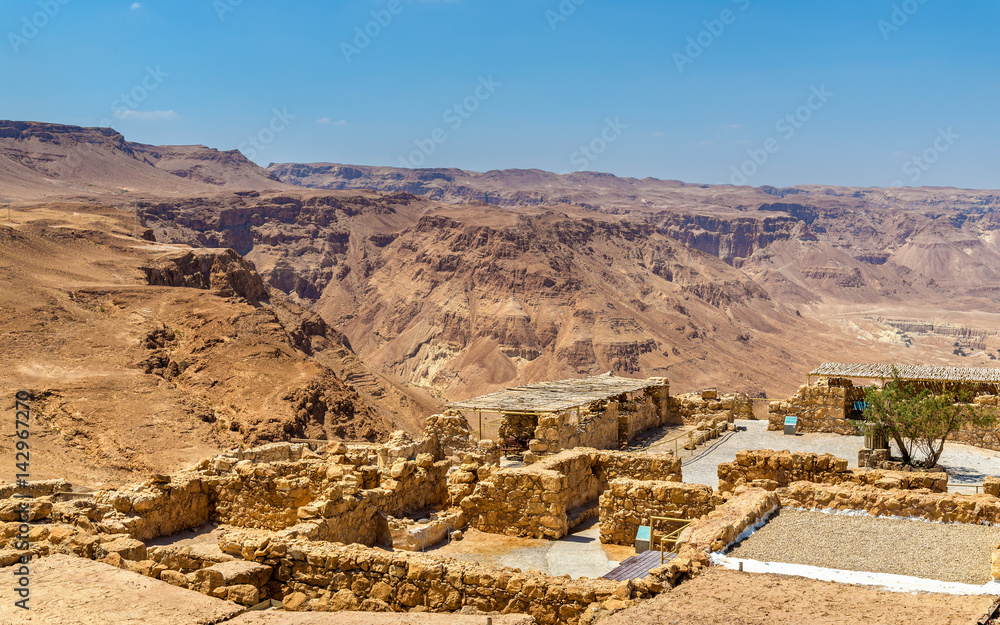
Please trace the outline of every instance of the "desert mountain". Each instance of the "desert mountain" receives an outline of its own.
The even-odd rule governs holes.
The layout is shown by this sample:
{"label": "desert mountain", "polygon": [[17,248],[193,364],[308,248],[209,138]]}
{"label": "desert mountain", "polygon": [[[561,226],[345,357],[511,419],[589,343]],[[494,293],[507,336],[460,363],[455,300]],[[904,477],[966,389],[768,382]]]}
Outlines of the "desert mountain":
{"label": "desert mountain", "polygon": [[268,284],[315,311],[346,335],[359,356],[377,370],[456,399],[523,382],[612,371],[624,375],[666,375],[684,387],[717,384],[754,392],[787,393],[817,358],[849,357],[849,351],[823,324],[811,324],[775,300],[745,274],[716,257],[680,243],[663,234],[644,216],[608,214],[576,206],[514,208],[445,205],[404,193],[302,191],[298,194],[242,193],[181,201],[137,204],[145,223],[159,239],[213,247],[232,247],[252,261]]}
{"label": "desert mountain", "polygon": [[[560,175],[534,170],[476,173],[457,170],[401,170],[333,165],[275,165],[269,173],[236,154],[197,146],[151,146],[129,142],[112,130],[2,121],[0,128],[0,182],[15,208],[56,220],[65,231],[98,205],[121,235],[136,240],[147,228],[164,253],[193,254],[186,260],[156,260],[150,241],[125,246],[143,260],[97,259],[101,285],[113,263],[138,299],[163,296],[160,291],[212,286],[212,275],[255,275],[270,294],[265,298],[254,289],[220,298],[258,319],[241,335],[222,330],[236,312],[215,312],[209,335],[228,336],[212,348],[232,350],[208,383],[242,438],[289,435],[382,436],[388,427],[412,425],[432,407],[414,385],[445,399],[461,398],[517,383],[608,371],[635,376],[667,375],[678,391],[712,385],[782,397],[820,360],[891,360],[916,363],[987,364],[1000,353],[995,302],[1000,262],[995,240],[997,193],[948,189],[753,188],[628,179],[593,173]],[[56,254],[65,270],[39,282],[70,292],[82,278],[72,269],[92,261]],[[176,357],[152,361],[149,370],[195,375],[179,365],[202,347],[183,342]],[[354,413],[325,392],[280,381],[301,378],[356,394]],[[192,311],[181,307],[157,322],[189,337]],[[291,348],[288,366],[262,358]],[[279,382],[239,377],[273,369]],[[115,354],[127,351],[134,337],[115,345]],[[264,409],[277,396],[281,410]],[[247,385],[254,393],[236,402]]]}
{"label": "desert mountain", "polygon": [[413,170],[318,163],[271,165],[270,169],[281,180],[310,187],[330,189],[370,188],[386,192],[420,193],[446,203],[476,202],[507,207],[570,205],[606,213],[644,219],[661,234],[693,248],[714,255],[749,276],[776,301],[818,320],[839,325],[854,338],[914,346],[923,342],[929,354],[946,350],[969,359],[962,364],[983,364],[995,361],[1000,344],[943,343],[940,337],[908,335],[899,330],[897,321],[928,319],[967,326],[974,335],[996,325],[993,312],[1000,287],[1000,192],[943,188],[857,188],[806,186],[781,189],[689,184],[676,181],[624,178],[590,172],[560,175],[536,170],[509,170],[480,173],[451,169]]}
{"label": "desert mountain", "polygon": [[123,198],[131,194],[146,194],[167,197],[216,192],[220,186],[244,189],[272,189],[284,186],[273,179],[270,174],[235,151],[221,152],[201,146],[171,146],[157,147],[128,142],[121,134],[109,128],[88,128],[36,122],[0,121],[0,201],[78,196],[115,195]]}
{"label": "desert mountain", "polygon": [[92,485],[126,479],[129,472],[166,472],[224,449],[293,437],[360,439],[383,439],[396,428],[415,430],[434,405],[429,399],[374,374],[355,357],[342,335],[328,326],[320,317],[266,286],[252,266],[230,248],[205,249],[151,242],[134,236],[133,216],[115,207],[88,203],[48,203],[14,208],[11,221],[0,224],[0,261],[5,281],[0,297],[3,320],[0,343],[7,365],[0,392],[10,398],[20,388],[34,393],[32,431],[33,470]]}

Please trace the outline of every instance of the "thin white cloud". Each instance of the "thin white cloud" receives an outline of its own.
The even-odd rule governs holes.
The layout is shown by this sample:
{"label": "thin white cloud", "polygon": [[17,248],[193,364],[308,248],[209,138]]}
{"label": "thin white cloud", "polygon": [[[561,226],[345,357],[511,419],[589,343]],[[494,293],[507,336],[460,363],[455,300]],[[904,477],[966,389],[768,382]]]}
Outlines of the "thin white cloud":
{"label": "thin white cloud", "polygon": [[731,130],[737,129],[741,128],[741,124],[727,124],[719,126],[720,129]]}
{"label": "thin white cloud", "polygon": [[113,114],[117,119],[124,120],[151,121],[172,120],[177,118],[178,114],[174,110],[156,111],[147,111],[126,110],[122,111],[117,111]]}
{"label": "thin white cloud", "polygon": [[331,118],[326,117],[315,120],[320,124],[328,125],[343,126],[347,125],[346,120],[331,121]]}
{"label": "thin white cloud", "polygon": [[130,6],[131,11],[132,10],[136,10],[142,7],[142,4],[139,2],[133,2]]}
{"label": "thin white cloud", "polygon": [[650,136],[655,137],[661,137],[665,134],[664,133],[660,131],[655,131],[657,132],[653,132]]}

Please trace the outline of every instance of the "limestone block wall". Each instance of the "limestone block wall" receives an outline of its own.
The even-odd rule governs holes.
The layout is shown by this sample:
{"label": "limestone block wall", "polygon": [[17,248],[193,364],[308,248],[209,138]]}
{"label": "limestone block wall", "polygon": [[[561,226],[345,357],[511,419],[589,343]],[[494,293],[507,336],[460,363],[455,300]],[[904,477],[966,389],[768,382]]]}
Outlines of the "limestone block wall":
{"label": "limestone block wall", "polygon": [[[429,416],[425,422],[424,437],[431,439],[434,445],[433,451],[436,461],[449,457],[457,457],[463,453],[477,452],[477,445],[473,439],[468,421],[458,411],[448,411],[444,414]],[[406,457],[414,457],[414,454]]]}
{"label": "limestone block wall", "polygon": [[281,462],[260,464],[240,463],[229,473],[215,479],[217,498],[217,517],[220,522],[239,527],[268,529],[273,531],[296,527],[302,522],[311,522],[307,527],[299,528],[299,534],[313,539],[375,544],[385,531],[385,521],[378,518],[380,513],[400,516],[445,503],[448,495],[446,473],[450,465],[448,461],[435,462],[431,454],[420,454],[415,461],[398,459],[382,474],[378,488],[361,489],[362,481],[350,468],[313,459],[292,463]]}
{"label": "limestone block wall", "polygon": [[266,595],[274,597],[284,597],[301,592],[304,610],[335,610],[456,612],[467,606],[488,612],[532,614],[540,624],[575,625],[590,606],[615,601],[614,608],[632,604],[636,591],[631,583],[606,580],[571,580],[453,560],[437,559],[409,552],[390,552],[358,546],[276,540],[264,540],[232,534],[226,536],[220,545],[224,551],[268,567],[276,572],[266,586]]}
{"label": "limestone block wall", "polygon": [[670,399],[670,411],[677,415],[679,422],[686,425],[697,425],[706,421],[713,421],[723,418],[730,423],[736,419],[755,419],[751,400],[746,394],[738,393],[719,394],[713,391],[704,391],[699,393],[692,393],[677,395]]}
{"label": "limestone block wall", "polygon": [[698,518],[711,512],[721,500],[715,496],[711,486],[673,482],[623,479],[619,478],[611,481],[608,489],[600,497],[601,543],[633,545],[639,526],[648,524],[652,516],[688,519]]}
{"label": "limestone block wall", "polygon": [[602,450],[597,453],[597,462],[598,474],[605,489],[611,480],[622,478],[678,482],[682,482],[682,462],[680,458],[668,453],[660,454],[644,454],[616,451]]}
{"label": "limestone block wall", "polygon": [[693,549],[702,554],[723,551],[732,545],[740,534],[747,528],[764,519],[780,507],[781,501],[776,493],[754,489],[741,489],[724,503],[696,521],[681,533],[678,543],[678,557]]}
{"label": "limestone block wall", "polygon": [[838,378],[821,378],[816,384],[800,386],[796,394],[786,400],[771,402],[768,408],[769,430],[783,430],[785,416],[794,416],[798,418],[797,429],[802,432],[828,432],[854,436],[857,432],[847,417],[855,401],[862,401],[864,397],[864,387],[854,387],[850,380]]}
{"label": "limestone block wall", "polygon": [[618,441],[620,446],[626,444],[643,431],[666,424],[681,424],[675,412],[671,410],[671,399],[669,393],[669,384],[665,378],[652,378],[662,382],[661,386],[646,389],[642,397],[630,402],[626,402],[616,406],[618,414]]}
{"label": "limestone block wall", "polygon": [[216,478],[213,482],[217,496],[217,517],[219,522],[236,526],[276,530],[284,529],[298,522],[297,509],[318,499],[341,499],[343,495],[339,479],[344,473],[339,467],[330,467],[321,461],[252,463],[248,461],[241,461],[229,472]]}
{"label": "limestone block wall", "polygon": [[57,492],[71,491],[72,486],[69,482],[63,479],[54,479],[50,480],[29,482],[26,487],[18,487],[13,483],[0,483],[0,500],[11,498],[16,493],[38,497],[52,495]]}
{"label": "limestone block wall", "polygon": [[791,453],[786,450],[779,452],[768,450],[740,450],[733,462],[719,464],[719,492],[729,492],[742,485],[752,485],[771,490],[787,486],[793,482],[804,481],[826,484],[857,484],[870,485],[885,489],[929,489],[936,492],[947,492],[947,474],[936,472],[902,472],[898,471],[847,469],[847,460],[837,458],[830,454]]}
{"label": "limestone block wall", "polygon": [[529,448],[536,453],[557,453],[563,450],[579,447],[589,447],[597,449],[616,449],[618,445],[618,411],[616,402],[612,402],[602,410],[594,412],[582,412],[578,422],[576,412],[549,413],[540,415]]}
{"label": "limestone block wall", "polygon": [[[200,526],[210,520],[215,512],[214,498],[207,482],[197,473],[181,473],[166,483],[152,483],[124,490],[98,492],[94,499],[97,505],[106,507],[99,514],[108,533],[125,532],[135,539],[147,540]],[[113,516],[112,511],[119,513]]]}
{"label": "limestone block wall", "polygon": [[599,494],[607,489],[609,481],[621,477],[637,479],[681,480],[680,460],[669,454],[633,454],[615,451],[576,448],[547,457],[535,464],[513,468],[493,469],[477,482],[471,494],[461,500],[460,505],[468,513],[470,525],[481,531],[516,536],[557,539],[567,534],[569,518],[581,509],[598,502]]}
{"label": "limestone block wall", "polygon": [[462,500],[460,505],[468,513],[470,525],[483,532],[538,538],[558,539],[567,533],[567,504],[569,500],[568,481],[564,473],[547,468],[547,462],[540,462],[529,466],[496,470],[486,479],[479,482],[472,494]]}
{"label": "limestone block wall", "polygon": [[859,510],[875,516],[897,516],[918,518],[949,523],[987,524],[994,525],[1000,524],[1000,499],[988,494],[971,495],[952,493],[937,493],[917,491],[885,490],[870,486],[856,485],[821,485],[799,482],[777,491],[783,506],[810,509],[847,510]]}

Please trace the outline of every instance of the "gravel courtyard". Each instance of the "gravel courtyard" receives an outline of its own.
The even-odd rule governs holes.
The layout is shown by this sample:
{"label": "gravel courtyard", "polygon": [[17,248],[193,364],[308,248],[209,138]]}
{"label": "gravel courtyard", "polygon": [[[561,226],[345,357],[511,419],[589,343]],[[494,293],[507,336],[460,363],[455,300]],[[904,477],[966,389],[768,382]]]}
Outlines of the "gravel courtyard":
{"label": "gravel courtyard", "polygon": [[1000,527],[934,523],[923,521],[834,514],[788,509],[783,509],[763,527],[729,553],[732,557],[771,562],[809,565],[835,569],[903,575],[935,580],[981,585],[991,580],[991,556],[993,549],[1000,541]]}

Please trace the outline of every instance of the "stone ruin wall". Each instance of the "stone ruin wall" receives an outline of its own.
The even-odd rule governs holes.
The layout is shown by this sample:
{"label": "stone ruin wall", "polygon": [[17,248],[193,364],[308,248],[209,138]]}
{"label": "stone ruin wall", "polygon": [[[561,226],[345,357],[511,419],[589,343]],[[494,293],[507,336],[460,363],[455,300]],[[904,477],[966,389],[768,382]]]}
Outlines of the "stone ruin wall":
{"label": "stone ruin wall", "polygon": [[[640,432],[667,424],[681,424],[672,408],[668,381],[663,378],[650,378],[650,382],[659,384],[644,390],[642,394],[629,401],[624,397],[596,402],[578,412],[547,413],[539,415],[533,437],[529,444],[530,451],[535,454],[550,454],[578,447],[587,447],[597,449],[616,449],[624,447]],[[531,417],[516,415],[506,415],[505,426],[501,428],[501,438],[507,432],[524,432]]]}
{"label": "stone ruin wall", "polygon": [[847,435],[856,435],[857,431],[847,418],[854,401],[864,401],[864,387],[854,387],[850,380],[838,378],[822,378],[816,385],[801,385],[796,394],[786,400],[771,402],[768,408],[768,430],[783,430],[786,415],[797,417],[797,432],[826,432]]}
{"label": "stone ruin wall", "polygon": [[[771,402],[768,409],[769,430],[783,430],[785,416],[798,417],[797,428],[799,432],[821,432],[854,435],[859,433],[848,418],[855,401],[865,401],[864,387],[855,387],[851,380],[839,378],[821,378],[816,384],[800,386],[796,394],[786,400]],[[1000,427],[984,428],[965,427],[949,437],[952,441],[1000,452]],[[994,411],[1000,416],[1000,398],[996,395],[978,395],[973,403],[985,410]]]}
{"label": "stone ruin wall", "polygon": [[669,410],[676,415],[676,420],[685,425],[698,426],[705,423],[731,422],[737,419],[753,420],[755,417],[750,397],[742,393],[730,393],[720,395],[717,391],[709,389],[701,392],[682,394],[670,398]]}
{"label": "stone ruin wall", "polygon": [[575,412],[545,413],[538,416],[536,429],[529,443],[529,451],[538,454],[554,454],[564,450],[580,447],[587,447],[597,449],[614,449],[618,447],[618,412],[617,402],[609,402],[607,406],[597,411],[583,411],[578,418]]}
{"label": "stone ruin wall", "polygon": [[947,492],[948,475],[938,472],[909,472],[878,470],[847,469],[848,461],[828,454],[791,453],[787,450],[778,452],[770,450],[740,450],[733,462],[719,464],[718,471],[720,492],[731,492],[740,486],[749,485],[767,490],[786,487],[794,482],[805,481],[820,484],[852,484],[869,485],[885,489],[904,490],[928,489],[934,492]]}
{"label": "stone ruin wall", "polygon": [[640,477],[665,481],[681,481],[681,461],[671,454],[630,454],[624,452],[578,448],[547,457],[541,461],[524,467],[494,469],[476,484],[472,493],[461,501],[461,505],[468,515],[470,525],[481,531],[515,536],[557,539],[565,535],[572,520],[570,515],[598,499],[600,493],[606,489],[610,480],[620,477]]}
{"label": "stone ruin wall", "polygon": [[276,573],[266,585],[266,595],[286,598],[298,594],[296,601],[309,610],[409,611],[456,612],[468,606],[486,612],[523,613],[532,615],[539,623],[575,625],[588,610],[619,609],[634,603],[636,598],[652,596],[651,589],[662,590],[663,584],[655,580],[634,583],[605,580],[573,580],[449,559],[437,559],[414,553],[395,553],[354,545],[350,546],[246,537],[234,533],[226,537],[220,546],[226,552],[267,567]]}
{"label": "stone ruin wall", "polygon": [[662,381],[661,386],[646,389],[643,395],[634,401],[621,403],[616,402],[614,406],[618,423],[617,440],[619,448],[625,445],[643,431],[669,424],[679,424],[676,414],[671,410],[671,397],[669,393],[669,384],[665,378],[651,378],[650,381]]}
{"label": "stone ruin wall", "polygon": [[[32,500],[33,517],[49,522],[32,527],[34,554],[70,553],[101,561],[213,596],[252,605],[265,598],[283,599],[291,609],[332,610],[355,609],[367,610],[406,609],[454,612],[466,607],[526,612],[543,622],[576,625],[658,593],[709,566],[709,553],[727,548],[743,530],[772,512],[780,501],[799,507],[841,507],[893,514],[922,504],[927,517],[973,522],[998,518],[1000,502],[989,494],[973,498],[908,491],[885,491],[863,486],[824,486],[800,482],[775,492],[741,486],[722,497],[713,496],[709,487],[663,483],[680,479],[680,461],[671,455],[651,456],[609,451],[576,450],[562,454],[547,469],[545,461],[514,472],[538,471],[561,482],[553,492],[566,504],[576,502],[561,486],[609,480],[611,497],[621,504],[602,501],[608,515],[615,516],[641,501],[680,507],[654,509],[688,517],[700,516],[681,534],[675,559],[653,569],[646,578],[622,583],[599,580],[572,580],[410,554],[316,540],[303,540],[318,521],[298,512],[318,504],[308,502],[297,509],[298,524],[265,535],[238,529],[228,531],[221,540],[226,553],[199,552],[197,547],[147,547],[126,532],[107,533],[125,528],[124,513],[94,501],[53,502],[51,495]],[[129,511],[147,508],[141,501],[155,502],[146,512],[182,518],[181,512],[156,507],[184,506],[187,496],[198,494],[191,484],[200,479],[200,489],[226,476],[206,473],[200,477],[179,474],[166,483],[185,498],[154,493],[165,488],[163,480],[108,496],[115,501],[129,501]],[[484,484],[493,481],[512,487],[510,470],[492,467],[470,452],[448,478],[463,472]],[[393,462],[380,479],[404,483],[411,476],[438,464],[431,455],[411,461]],[[301,451],[302,476],[317,471],[317,466],[350,468],[349,455],[334,450],[325,462]],[[8,544],[18,531],[18,522],[0,523],[0,546]],[[20,557],[20,551],[0,548],[0,565],[11,565]],[[297,474],[275,472],[275,484]],[[653,481],[620,479],[646,473]],[[276,447],[263,453],[293,453]],[[412,462],[411,474],[405,475],[405,462]],[[271,469],[287,461],[261,464]],[[192,519],[203,514],[199,507]]]}
{"label": "stone ruin wall", "polygon": [[[1000,425],[990,428],[977,428],[967,426],[950,436],[949,440],[989,450],[1000,451]],[[974,404],[982,410],[992,412],[1000,418],[1000,398],[996,395],[979,395],[974,400]]]}
{"label": "stone ruin wall", "polygon": [[[98,560],[214,596],[252,605],[265,598],[282,598],[307,609],[414,609],[451,612],[466,606],[529,612],[544,622],[574,625],[662,591],[709,565],[709,553],[729,546],[742,530],[769,514],[779,505],[866,511],[872,514],[911,516],[954,522],[996,522],[1000,517],[1000,480],[987,481],[990,494],[973,497],[909,490],[921,474],[902,474],[900,481],[869,487],[847,479],[846,463],[816,456],[786,454],[743,456],[726,475],[734,478],[732,491],[715,495],[708,487],[680,484],[681,462],[671,454],[653,455],[586,449],[572,450],[516,470],[493,467],[478,447],[463,445],[459,465],[436,458],[425,440],[402,443],[388,453],[375,452],[382,468],[356,464],[373,458],[372,452],[331,445],[324,459],[305,448],[281,444],[207,460],[196,471],[158,477],[134,488],[99,493],[94,499],[63,502],[45,494],[30,500],[33,554],[68,553]],[[411,509],[430,500],[463,504],[460,513],[473,517],[491,509],[483,491],[493,487],[497,498],[519,497],[522,475],[540,475],[531,499],[521,501],[521,513],[531,504],[560,504],[564,514],[610,486],[599,502],[613,534],[602,538],[632,542],[636,518],[651,515],[698,517],[681,535],[677,556],[642,579],[623,584],[599,580],[569,580],[474,564],[443,561],[398,551],[392,553],[357,545],[346,546],[330,541],[350,538],[334,532],[352,523],[351,510],[329,512],[322,508],[347,500],[367,503],[376,512]],[[257,513],[280,530],[252,535],[247,530],[229,530],[222,539],[228,553],[199,552],[197,547],[147,547],[139,540],[202,525],[207,520],[228,516],[232,522],[252,525],[236,508],[257,505]],[[10,547],[19,530],[12,499],[0,500],[0,567],[16,563],[22,553]],[[830,486],[798,481],[771,491],[753,487],[754,480],[772,480],[777,487],[779,477],[842,481]],[[240,507],[223,493],[243,493]],[[771,471],[768,477],[748,477],[759,468]],[[414,460],[399,457],[413,443]],[[289,498],[282,512],[278,505],[281,495]],[[40,493],[62,487],[38,486]]]}
{"label": "stone ruin wall", "polygon": [[639,525],[648,525],[652,516],[686,519],[694,519],[707,515],[721,502],[711,487],[699,484],[687,484],[676,482],[637,480],[619,478],[611,481],[609,487],[600,497],[601,543],[633,546]]}

